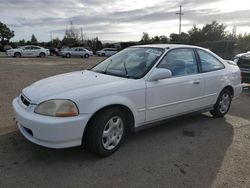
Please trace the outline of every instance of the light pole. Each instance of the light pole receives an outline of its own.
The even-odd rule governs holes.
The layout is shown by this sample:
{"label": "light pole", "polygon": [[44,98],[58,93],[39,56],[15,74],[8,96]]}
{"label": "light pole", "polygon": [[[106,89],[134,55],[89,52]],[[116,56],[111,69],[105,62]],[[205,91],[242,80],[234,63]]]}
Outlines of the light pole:
{"label": "light pole", "polygon": [[179,36],[181,33],[181,25],[182,15],[184,15],[184,13],[182,13],[182,5],[180,5],[180,9],[178,13],[175,14],[179,15]]}

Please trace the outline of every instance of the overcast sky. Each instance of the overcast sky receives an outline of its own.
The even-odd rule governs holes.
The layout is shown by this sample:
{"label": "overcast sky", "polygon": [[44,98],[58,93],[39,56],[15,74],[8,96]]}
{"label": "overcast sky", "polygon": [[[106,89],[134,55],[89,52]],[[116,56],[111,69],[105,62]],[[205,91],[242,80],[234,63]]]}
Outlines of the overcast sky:
{"label": "overcast sky", "polygon": [[184,13],[183,20],[182,31],[188,31],[194,24],[201,26],[214,20],[228,24],[228,30],[231,31],[233,26],[237,26],[237,33],[250,33],[250,0],[158,0],[68,0],[38,0],[0,0],[0,21],[6,23],[9,27],[15,31],[15,37],[11,40],[16,41],[22,39],[29,40],[33,33],[39,41],[46,41],[50,40],[50,32],[53,38],[57,37],[62,38],[65,32],[66,27],[70,25],[71,20],[75,27],[80,29],[82,26],[84,35],[89,38],[97,36],[102,40],[109,41],[136,41],[140,39],[143,32],[148,32],[150,36],[161,35],[168,35],[173,32],[178,33],[178,17],[175,13],[179,11],[179,5],[182,4]]}

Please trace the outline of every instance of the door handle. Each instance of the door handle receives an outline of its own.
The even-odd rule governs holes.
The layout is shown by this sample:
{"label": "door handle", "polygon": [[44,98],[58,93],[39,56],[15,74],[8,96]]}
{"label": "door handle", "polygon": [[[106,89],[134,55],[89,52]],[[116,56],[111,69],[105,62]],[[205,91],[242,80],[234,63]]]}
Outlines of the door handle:
{"label": "door handle", "polygon": [[193,81],[193,84],[200,84],[200,81]]}

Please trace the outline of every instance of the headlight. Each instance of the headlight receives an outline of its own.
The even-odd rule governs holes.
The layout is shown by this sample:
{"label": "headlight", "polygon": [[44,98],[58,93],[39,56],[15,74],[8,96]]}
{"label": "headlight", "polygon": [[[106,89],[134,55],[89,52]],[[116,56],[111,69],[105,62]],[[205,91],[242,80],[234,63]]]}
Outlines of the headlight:
{"label": "headlight", "polygon": [[68,117],[77,116],[79,113],[78,109],[76,105],[73,101],[69,100],[60,99],[56,99],[54,100],[50,100],[40,103],[35,109],[35,113],[48,116],[63,117]]}

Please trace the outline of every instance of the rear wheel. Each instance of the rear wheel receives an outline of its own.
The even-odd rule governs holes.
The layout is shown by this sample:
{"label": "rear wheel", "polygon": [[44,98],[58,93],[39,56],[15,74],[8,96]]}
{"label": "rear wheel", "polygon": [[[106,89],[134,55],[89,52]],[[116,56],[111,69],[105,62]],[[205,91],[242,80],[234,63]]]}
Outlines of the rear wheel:
{"label": "rear wheel", "polygon": [[15,52],[14,57],[18,57],[17,58],[21,57],[21,54],[19,52]]}
{"label": "rear wheel", "polygon": [[127,123],[126,119],[124,115],[120,110],[113,108],[98,113],[90,123],[87,130],[86,140],[86,144],[88,148],[97,154],[104,157],[110,155],[117,150],[120,146],[125,136],[125,134],[127,130]]}
{"label": "rear wheel", "polygon": [[224,89],[220,94],[215,105],[213,110],[210,111],[211,114],[215,117],[222,117],[226,115],[230,108],[231,103],[232,99],[232,94],[229,89]]}
{"label": "rear wheel", "polygon": [[102,53],[103,58],[105,55],[105,53]]}
{"label": "rear wheel", "polygon": [[67,53],[66,56],[68,58],[72,57],[71,56],[71,54]]}

